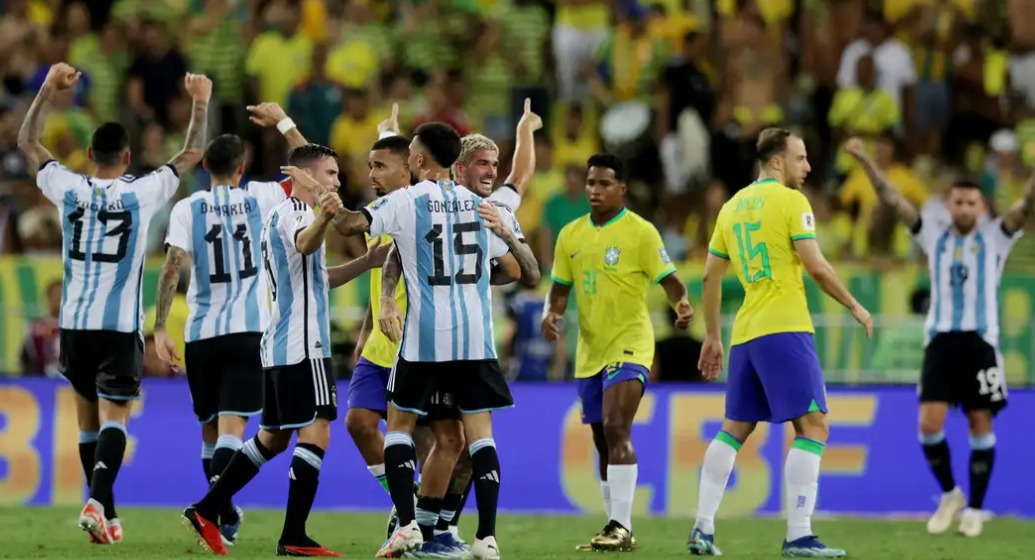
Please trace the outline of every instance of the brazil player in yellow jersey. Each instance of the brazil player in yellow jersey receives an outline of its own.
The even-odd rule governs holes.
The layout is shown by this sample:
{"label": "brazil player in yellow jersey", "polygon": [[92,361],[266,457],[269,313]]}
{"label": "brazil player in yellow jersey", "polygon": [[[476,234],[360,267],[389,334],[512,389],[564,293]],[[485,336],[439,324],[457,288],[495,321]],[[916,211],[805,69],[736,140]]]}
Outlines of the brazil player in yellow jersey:
{"label": "brazil player in yellow jersey", "polygon": [[688,328],[693,313],[685,286],[678,278],[655,226],[625,208],[626,170],[621,159],[606,153],[589,158],[586,185],[591,213],[566,225],[558,236],[547,309],[541,327],[546,340],[555,341],[560,337],[560,325],[571,291],[575,294],[579,327],[575,369],[584,425],[589,423],[599,456],[601,486],[609,522],[582,550],[628,551],[636,547],[632,535],[631,514],[637,475],[637,460],[631,439],[631,429],[653,359],[655,339],[646,301],[649,286],[660,283],[677,314],[676,327]]}
{"label": "brazil player in yellow jersey", "polygon": [[796,435],[784,467],[788,528],[781,552],[788,557],[843,557],[846,551],[825,546],[811,531],[811,517],[816,501],[820,461],[828,435],[826,390],[813,338],[813,330],[803,283],[803,268],[822,290],[846,307],[871,336],[871,316],[848,292],[820,251],[812,208],[800,189],[810,169],[803,139],[784,129],[763,129],[755,147],[761,168],[759,179],[733,196],[721,209],[710,244],[703,279],[702,305],[707,329],[698,366],[707,378],[715,379],[724,361],[719,322],[722,278],[731,265],[746,294],[733,325],[727,384],[725,422],[705,453],[701,476],[697,517],[687,548],[694,555],[722,555],[714,543],[714,520],[738,451],[759,422],[792,422]]}

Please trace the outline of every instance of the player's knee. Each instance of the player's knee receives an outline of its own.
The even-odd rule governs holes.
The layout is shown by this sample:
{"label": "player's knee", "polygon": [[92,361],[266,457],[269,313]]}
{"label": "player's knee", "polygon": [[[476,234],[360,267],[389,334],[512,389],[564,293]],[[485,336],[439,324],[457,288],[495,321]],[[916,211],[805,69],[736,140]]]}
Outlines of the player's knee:
{"label": "player's knee", "polygon": [[932,436],[943,432],[944,426],[944,416],[936,414],[926,414],[922,413],[920,417],[919,424],[920,434],[927,436]]}
{"label": "player's knee", "polygon": [[608,449],[629,440],[631,431],[631,425],[622,416],[613,414],[605,416],[602,426],[603,433]]}
{"label": "player's knee", "polygon": [[829,435],[829,426],[826,415],[821,413],[810,413],[792,422],[797,436],[805,437],[811,439],[822,442],[826,442]]}
{"label": "player's knee", "polygon": [[272,431],[260,430],[258,435],[259,441],[268,451],[275,455],[285,451],[289,445],[291,440],[291,432],[282,430]]}
{"label": "player's knee", "polygon": [[325,450],[329,447],[330,435],[330,422],[319,417],[314,423],[299,430],[297,438],[298,443],[306,443],[315,445]]}
{"label": "player's knee", "polygon": [[351,409],[346,415],[345,422],[347,430],[354,441],[358,443],[366,441],[374,437],[375,432],[379,431],[378,422],[373,415],[362,414],[357,409]]}
{"label": "player's knee", "polygon": [[435,446],[448,455],[454,457],[458,457],[463,451],[466,444],[463,432],[458,425],[456,429],[441,430],[435,431]]}
{"label": "player's knee", "polygon": [[968,416],[968,426],[971,437],[979,437],[987,434],[991,434],[993,429],[991,414],[986,411],[972,411]]}

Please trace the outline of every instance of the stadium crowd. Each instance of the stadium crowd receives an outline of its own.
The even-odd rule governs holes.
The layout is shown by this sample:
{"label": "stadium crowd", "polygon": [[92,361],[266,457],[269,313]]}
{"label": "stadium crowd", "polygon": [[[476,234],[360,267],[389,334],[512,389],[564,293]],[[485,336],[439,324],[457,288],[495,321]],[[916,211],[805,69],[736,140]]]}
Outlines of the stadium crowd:
{"label": "stadium crowd", "polygon": [[[919,252],[876,195],[865,174],[838,149],[847,137],[860,136],[896,186],[928,215],[948,220],[942,194],[956,177],[977,179],[996,212],[1018,196],[1035,157],[1035,19],[1035,0],[412,0],[1,0],[0,27],[0,254],[56,254],[61,248],[60,214],[33,186],[23,157],[16,148],[17,125],[52,63],[65,60],[84,73],[79,85],[48,117],[43,142],[67,167],[87,173],[86,144],[95,125],[116,118],[132,130],[134,174],[155,169],[180,148],[190,116],[190,99],[180,85],[185,72],[205,72],[215,80],[211,135],[230,131],[248,138],[251,178],[275,178],[286,147],[276,131],[250,125],[244,106],[263,100],[282,104],[308,139],[334,148],[343,160],[342,199],[352,209],[373,199],[367,176],[367,151],[392,103],[400,103],[404,132],[425,121],[447,121],[461,133],[482,132],[499,142],[501,162],[509,162],[514,128],[526,97],[547,123],[537,142],[537,174],[517,216],[545,272],[550,270],[554,243],[562,225],[590,210],[583,189],[586,158],[605,148],[632,163],[631,208],[655,221],[671,257],[680,261],[703,258],[718,211],[731,194],[755,178],[753,141],[763,126],[785,125],[805,135],[813,167],[806,190],[815,209],[821,244],[831,259],[864,261],[880,267],[918,259]],[[1007,267],[1027,267],[1035,263],[1035,236],[1020,241]],[[363,242],[338,236],[328,248],[335,261],[361,254]],[[514,299],[511,332],[522,329],[521,307],[543,305],[535,291],[522,291]],[[169,207],[150,229],[150,250],[161,254]],[[201,167],[182,184],[178,199],[209,184]],[[48,330],[38,322],[30,326],[30,347],[43,354],[45,344],[31,338]],[[50,364],[29,360],[25,371],[47,371]],[[689,339],[675,344],[692,356]]]}

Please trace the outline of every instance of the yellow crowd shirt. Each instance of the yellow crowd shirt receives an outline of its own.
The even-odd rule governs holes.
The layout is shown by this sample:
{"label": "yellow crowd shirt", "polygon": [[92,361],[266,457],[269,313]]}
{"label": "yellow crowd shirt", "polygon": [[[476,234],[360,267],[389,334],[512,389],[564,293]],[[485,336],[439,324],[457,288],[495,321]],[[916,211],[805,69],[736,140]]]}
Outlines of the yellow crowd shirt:
{"label": "yellow crowd shirt", "polygon": [[803,282],[803,268],[793,241],[816,238],[815,218],[808,200],[800,191],[787,187],[772,178],[755,182],[741,190],[725,204],[719,214],[709,247],[709,253],[729,261],[745,292],[745,297],[734,321],[731,344],[736,345],[770,334],[786,332],[814,332]]}
{"label": "yellow crowd shirt", "polygon": [[553,282],[572,287],[577,308],[579,332],[576,354],[575,377],[580,378],[591,377],[599,373],[609,364],[621,362],[651,367],[654,355],[655,339],[646,301],[648,287],[674,272],[675,268],[665,250],[660,235],[654,225],[624,208],[619,214],[602,226],[594,225],[589,215],[574,220],[562,229],[557,240],[552,275]]}
{"label": "yellow crowd shirt", "polygon": [[[391,341],[382,331],[378,320],[381,309],[382,268],[371,269],[369,302],[372,316],[371,332],[360,356],[380,367],[391,368],[395,362],[399,348],[399,344]],[[404,282],[400,279],[395,291],[395,300],[400,312],[405,315],[407,304]],[[383,235],[373,239],[366,235],[368,246],[373,243],[375,239],[381,239],[381,244],[392,243],[392,238],[388,235]]]}

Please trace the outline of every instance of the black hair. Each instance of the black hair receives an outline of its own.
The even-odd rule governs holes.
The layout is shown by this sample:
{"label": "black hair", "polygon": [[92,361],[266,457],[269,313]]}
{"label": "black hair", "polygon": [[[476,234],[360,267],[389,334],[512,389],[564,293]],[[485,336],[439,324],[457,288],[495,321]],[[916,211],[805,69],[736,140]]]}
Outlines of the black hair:
{"label": "black hair", "polygon": [[291,149],[288,159],[289,166],[302,167],[324,158],[332,158],[339,161],[339,155],[330,148],[318,144],[311,143]]}
{"label": "black hair", "polygon": [[223,134],[209,142],[204,155],[204,164],[209,173],[216,177],[230,177],[245,159],[245,147],[240,137],[232,134]]}
{"label": "black hair", "polygon": [[413,135],[419,139],[420,143],[427,151],[438,165],[447,169],[455,163],[461,152],[461,140],[459,135],[450,125],[440,122],[431,122],[419,126]]}
{"label": "black hair", "polygon": [[406,160],[409,156],[409,150],[410,140],[405,137],[396,135],[380,139],[373,144],[371,151],[381,150],[384,149]]}
{"label": "black hair", "polygon": [[910,300],[910,308],[913,313],[920,315],[925,314],[928,310],[930,303],[931,294],[929,290],[924,288],[917,288],[912,294]]}
{"label": "black hair", "polygon": [[763,165],[767,164],[770,158],[785,151],[787,147],[787,139],[793,135],[791,131],[781,128],[766,128],[759,133],[756,145],[756,158]]}
{"label": "black hair", "polygon": [[982,191],[981,186],[976,182],[972,180],[968,179],[959,179],[953,182],[952,188],[957,189],[961,189]]}
{"label": "black hair", "polygon": [[116,122],[107,122],[100,125],[93,133],[91,139],[91,146],[95,163],[100,166],[114,166],[119,164],[124,152],[129,149],[129,135],[124,126]]}
{"label": "black hair", "polygon": [[625,165],[621,158],[613,154],[607,153],[599,153],[590,157],[587,162],[587,169],[593,167],[604,168],[611,169],[614,173],[616,180],[624,183],[627,179],[627,170]]}

